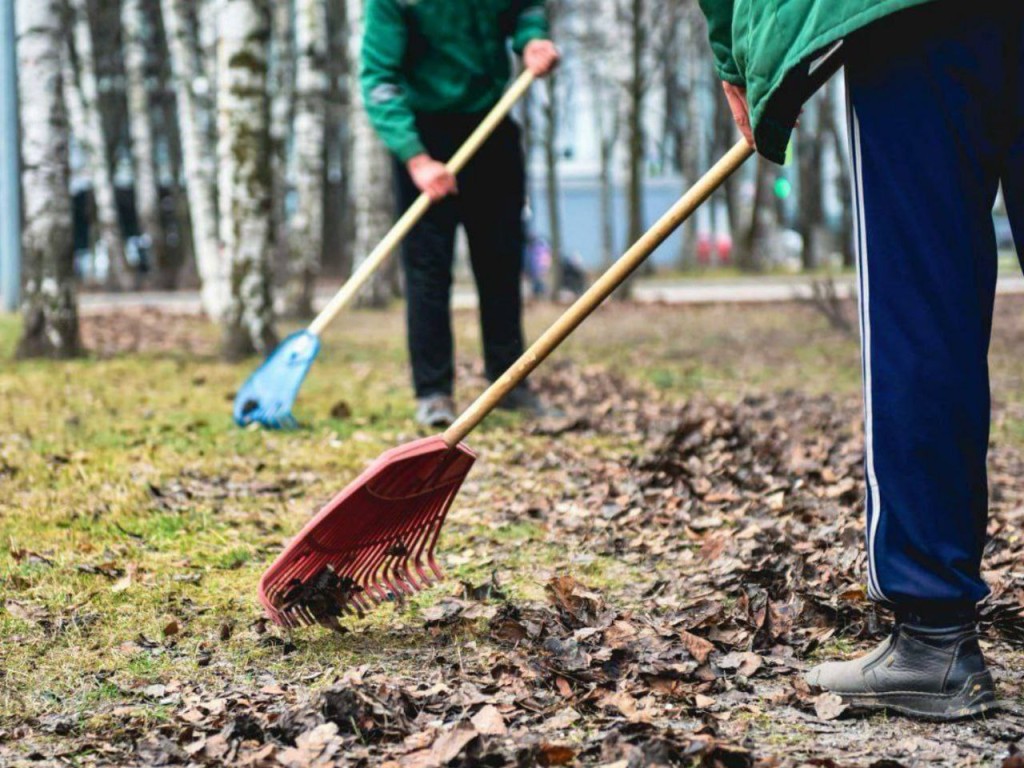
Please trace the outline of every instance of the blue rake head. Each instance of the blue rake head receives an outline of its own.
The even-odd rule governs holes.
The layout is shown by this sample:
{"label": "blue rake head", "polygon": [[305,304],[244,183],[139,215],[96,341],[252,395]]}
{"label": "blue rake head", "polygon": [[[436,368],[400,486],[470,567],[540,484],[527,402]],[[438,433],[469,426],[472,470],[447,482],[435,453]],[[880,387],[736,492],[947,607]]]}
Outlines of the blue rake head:
{"label": "blue rake head", "polygon": [[244,384],[235,397],[233,413],[235,422],[241,427],[256,422],[270,429],[295,429],[298,425],[291,412],[300,387],[320,349],[319,337],[306,329],[286,338]]}

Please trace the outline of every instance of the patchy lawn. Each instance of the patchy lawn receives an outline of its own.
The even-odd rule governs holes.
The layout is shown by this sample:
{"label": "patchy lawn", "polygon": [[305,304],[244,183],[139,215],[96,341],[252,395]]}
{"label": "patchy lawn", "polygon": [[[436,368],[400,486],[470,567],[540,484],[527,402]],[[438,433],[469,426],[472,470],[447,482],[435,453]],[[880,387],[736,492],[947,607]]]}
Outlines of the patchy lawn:
{"label": "patchy lawn", "polygon": [[[992,358],[996,411],[990,577],[996,592],[986,611],[988,647],[1009,711],[983,721],[936,728],[882,716],[858,718],[801,684],[799,672],[819,657],[856,653],[878,639],[886,621],[864,601],[860,475],[859,368],[856,346],[808,307],[605,307],[538,373],[537,384],[563,414],[533,425],[498,413],[468,441],[481,455],[448,520],[439,549],[450,580],[401,607],[385,608],[335,634],[319,627],[287,634],[263,620],[254,593],[259,575],[303,522],[382,450],[414,437],[399,312],[352,313],[330,333],[296,412],[308,427],[291,434],[233,428],[229,397],[255,362],[235,367],[215,360],[216,331],[196,320],[145,313],[87,318],[85,335],[94,357],[70,363],[4,363],[0,376],[0,764],[393,765],[992,765],[1010,754],[1024,734],[1021,695],[1024,583],[1020,473],[1024,468],[1024,301],[1001,301]],[[460,402],[480,391],[476,320],[459,314]],[[9,360],[18,326],[0,317],[0,355]],[[535,307],[529,319],[534,334],[556,315],[551,307]]]}

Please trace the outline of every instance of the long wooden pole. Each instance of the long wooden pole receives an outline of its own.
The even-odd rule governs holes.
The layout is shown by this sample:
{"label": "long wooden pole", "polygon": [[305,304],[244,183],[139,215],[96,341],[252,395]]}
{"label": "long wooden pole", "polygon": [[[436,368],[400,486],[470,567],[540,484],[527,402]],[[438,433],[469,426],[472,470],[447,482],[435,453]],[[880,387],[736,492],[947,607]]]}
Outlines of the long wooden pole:
{"label": "long wooden pole", "polygon": [[[431,199],[425,193],[420,195],[367,257],[309,326],[309,332],[319,336],[333,320],[355,297],[363,286],[379,268],[431,206]],[[446,165],[450,173],[455,174],[461,171],[476,152],[486,141],[534,81],[535,75],[529,70],[525,70],[512,85]]]}
{"label": "long wooden pole", "polygon": [[651,253],[683,223],[733,173],[755,152],[745,141],[740,141],[714,166],[622,256],[496,381],[444,432],[443,438],[448,447],[454,447],[466,437],[509,392],[517,386],[643,263]]}

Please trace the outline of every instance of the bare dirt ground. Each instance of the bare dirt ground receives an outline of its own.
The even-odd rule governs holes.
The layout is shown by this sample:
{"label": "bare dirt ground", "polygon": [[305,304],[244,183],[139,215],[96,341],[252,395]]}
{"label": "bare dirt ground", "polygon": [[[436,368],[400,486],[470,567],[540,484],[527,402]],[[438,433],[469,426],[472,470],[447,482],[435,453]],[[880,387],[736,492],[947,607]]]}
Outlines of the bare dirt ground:
{"label": "bare dirt ground", "polygon": [[[384,447],[409,437],[398,314],[357,316],[344,334],[360,341],[344,354],[325,359],[307,399],[310,428],[291,436],[235,432],[221,412],[241,369],[213,363],[216,336],[199,321],[149,315],[135,319],[89,318],[86,335],[101,357],[64,378],[34,366],[0,374],[0,415],[14,427],[0,447],[0,765],[483,766],[583,765],[828,766],[1023,765],[1024,567],[1020,348],[1024,302],[1002,301],[992,359],[997,406],[991,466],[992,517],[986,567],[993,594],[983,609],[984,644],[1007,709],[983,720],[941,726],[852,712],[802,682],[801,673],[818,659],[857,654],[884,636],[889,619],[865,601],[857,345],[801,305],[752,309],[615,307],[593,318],[563,356],[543,368],[535,384],[561,414],[532,424],[502,416],[469,441],[482,457],[453,508],[439,551],[451,579],[412,602],[344,623],[340,634],[319,627],[287,634],[262,620],[252,592],[256,578],[302,521]],[[472,327],[461,334],[460,392],[483,386],[471,357]],[[46,413],[23,414],[34,395]],[[532,325],[543,324],[553,311],[540,307]],[[127,417],[151,426],[120,427]],[[82,398],[105,405],[87,412]]]}

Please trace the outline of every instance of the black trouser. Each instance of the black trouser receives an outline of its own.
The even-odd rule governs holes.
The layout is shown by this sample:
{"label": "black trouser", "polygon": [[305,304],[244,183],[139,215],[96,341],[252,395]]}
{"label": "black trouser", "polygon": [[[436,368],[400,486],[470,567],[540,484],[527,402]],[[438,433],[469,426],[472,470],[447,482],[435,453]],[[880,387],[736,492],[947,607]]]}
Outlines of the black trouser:
{"label": "black trouser", "polygon": [[[450,301],[456,230],[460,223],[466,230],[479,299],[486,375],[494,381],[523,353],[520,281],[524,243],[522,215],[525,197],[525,169],[518,125],[506,119],[458,177],[459,194],[434,205],[408,235],[402,248],[406,283],[408,341],[417,397],[452,393],[454,380],[453,343],[450,314]],[[484,116],[474,115],[421,115],[416,119],[420,137],[433,159],[447,162]],[[419,194],[404,166],[399,163],[396,172],[399,209],[406,210]]]}

